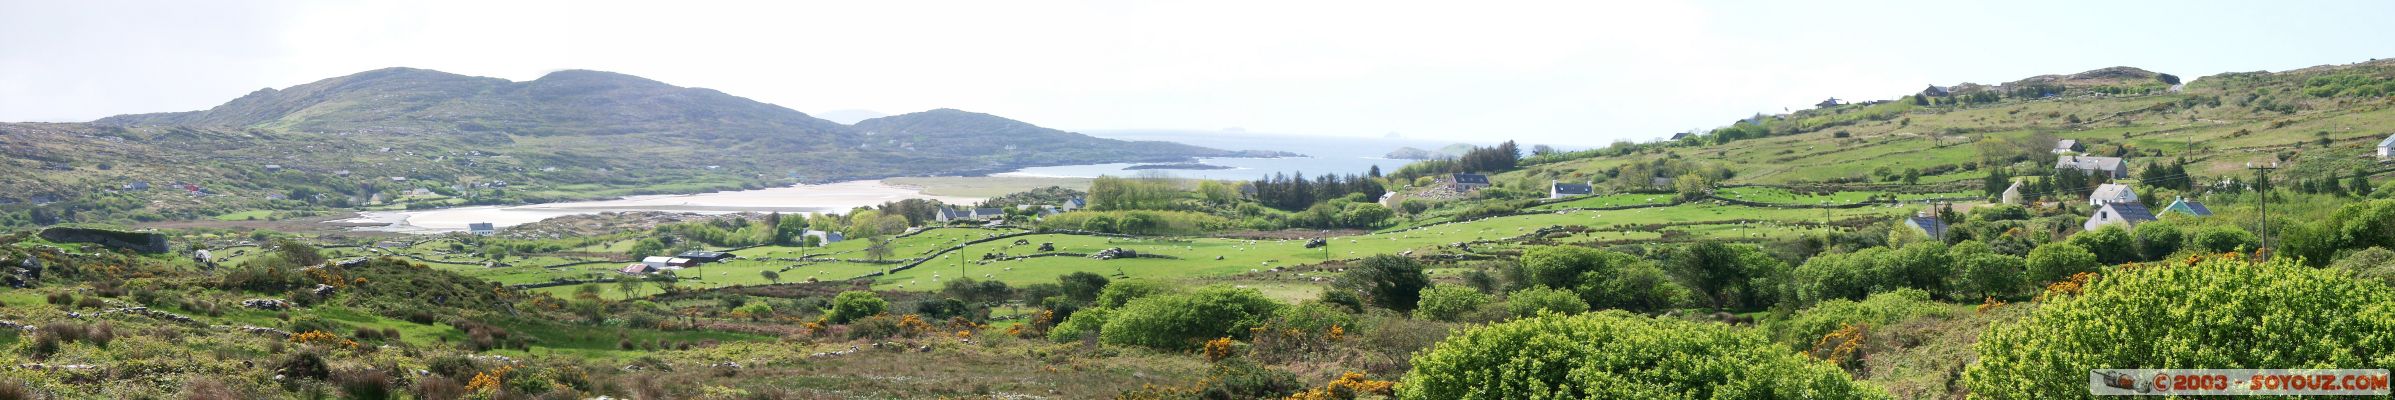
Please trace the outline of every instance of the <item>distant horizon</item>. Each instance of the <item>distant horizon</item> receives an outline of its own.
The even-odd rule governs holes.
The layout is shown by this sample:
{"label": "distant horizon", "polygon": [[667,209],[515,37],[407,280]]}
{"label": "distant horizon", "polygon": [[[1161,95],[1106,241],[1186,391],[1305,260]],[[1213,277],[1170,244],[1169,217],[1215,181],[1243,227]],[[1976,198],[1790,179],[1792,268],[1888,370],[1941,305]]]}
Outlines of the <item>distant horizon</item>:
{"label": "distant horizon", "polygon": [[1008,4],[956,1],[909,3],[718,2],[662,5],[646,2],[538,0],[497,4],[446,0],[287,3],[267,0],[92,2],[0,1],[0,121],[83,122],[112,115],[202,110],[262,87],[284,87],[394,65],[521,81],[567,68],[613,71],[689,87],[705,87],[797,110],[910,110],[957,108],[1072,129],[1215,129],[1227,127],[1345,137],[1377,137],[1389,132],[1433,140],[1507,138],[1529,143],[1601,146],[1617,140],[1650,141],[1684,131],[1714,128],[1748,115],[1799,110],[1825,98],[1888,100],[1933,85],[2000,82],[2124,65],[2193,79],[2225,72],[2278,71],[2391,57],[2379,41],[2395,32],[2376,17],[2395,14],[2392,2],[2265,4],[2232,1],[1961,3],[1874,1],[1836,5],[1671,0],[1629,3],[1542,2],[1467,6],[1373,2],[1137,2]]}

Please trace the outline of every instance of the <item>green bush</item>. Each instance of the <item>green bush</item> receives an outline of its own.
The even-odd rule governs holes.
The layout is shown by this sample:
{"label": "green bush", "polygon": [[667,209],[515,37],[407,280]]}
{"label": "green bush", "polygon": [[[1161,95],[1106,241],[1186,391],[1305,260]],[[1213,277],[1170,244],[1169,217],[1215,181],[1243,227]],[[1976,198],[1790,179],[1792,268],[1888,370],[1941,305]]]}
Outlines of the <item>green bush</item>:
{"label": "green bush", "polygon": [[1184,350],[1197,348],[1205,340],[1224,337],[1245,339],[1251,328],[1261,325],[1283,305],[1254,290],[1215,287],[1184,294],[1160,295],[1133,300],[1107,317],[1099,333],[1101,340],[1108,344],[1140,346],[1166,350]]}
{"label": "green bush", "polygon": [[1962,379],[1976,398],[2072,398],[2086,396],[2089,370],[2095,368],[2381,368],[2395,363],[2395,290],[2385,285],[2353,279],[2334,271],[2306,267],[2285,259],[2255,264],[2234,258],[2215,258],[2196,263],[2119,268],[2084,287],[2080,295],[2055,295],[2022,320],[1990,327],[1975,347],[1980,361],[1970,366]]}
{"label": "green bush", "polygon": [[1422,264],[1411,258],[1389,254],[1380,254],[1367,257],[1359,261],[1334,283],[1332,290],[1346,291],[1359,294],[1367,304],[1403,312],[1413,310],[1419,299],[1419,293],[1431,284]]}
{"label": "green bush", "polygon": [[2095,255],[2097,262],[2106,265],[2118,264],[2139,261],[2139,256],[2134,241],[2129,234],[2118,225],[2104,227],[2091,231],[2086,231],[2070,236],[2067,242]]}
{"label": "green bush", "polygon": [[872,291],[846,291],[835,296],[829,309],[825,310],[823,319],[826,323],[835,324],[842,324],[866,317],[884,313],[889,304]]}
{"label": "green bush", "polygon": [[1451,285],[1442,285],[1423,289],[1420,293],[1420,306],[1414,310],[1414,318],[1452,322],[1488,302],[1488,295],[1467,287]]}
{"label": "green bush", "polygon": [[1591,309],[1622,309],[1634,311],[1654,311],[1676,306],[1689,297],[1685,287],[1670,279],[1659,266],[1627,254],[1575,246],[1541,246],[1528,249],[1523,254],[1517,276],[1512,278],[1516,287],[1542,286],[1552,288],[1573,290]]}
{"label": "green bush", "polygon": [[2100,267],[2097,256],[2084,248],[2070,243],[2056,242],[2037,247],[2028,254],[2025,267],[2030,284],[2042,284],[2066,279],[2076,273],[2097,271]]}
{"label": "green bush", "polygon": [[1814,361],[1771,343],[1749,330],[1726,329],[1714,324],[1643,317],[1616,310],[1568,316],[1549,315],[1465,330],[1442,341],[1412,360],[1412,369],[1397,387],[1397,398],[1408,399],[1679,398],[1886,398],[1890,397],[1872,386],[1854,381],[1843,371],[1828,364]]}
{"label": "green bush", "polygon": [[2253,234],[2245,230],[2230,226],[2214,226],[2186,236],[2187,243],[2185,247],[2197,249],[2212,253],[2225,253],[2255,248],[2257,240]]}
{"label": "green bush", "polygon": [[2354,252],[2334,262],[2331,267],[2362,279],[2384,282],[2395,286],[2395,251],[2391,251],[2381,247],[2372,247],[2364,250]]}
{"label": "green bush", "polygon": [[1816,340],[1849,324],[1881,326],[1924,316],[1945,316],[1949,312],[1939,303],[1932,301],[1927,291],[1907,288],[1872,295],[1861,302],[1842,299],[1828,300],[1793,315],[1787,319],[1766,323],[1765,328],[1775,341],[1798,350],[1809,350]]}
{"label": "green bush", "polygon": [[1978,299],[1986,297],[2011,297],[2020,293],[2026,288],[2025,262],[2023,258],[2000,253],[1987,244],[1975,241],[1966,241],[1948,248],[1948,258],[1954,263],[1955,281],[1951,287],[1962,295],[1962,299]]}
{"label": "green bush", "polygon": [[1797,299],[1799,305],[1811,304],[1834,299],[1862,299],[1880,286],[1876,272],[1879,268],[1877,264],[1889,251],[1883,247],[1873,247],[1849,253],[1832,253],[1817,255],[1807,260],[1793,271],[1788,284],[1795,286],[1789,289]]}
{"label": "green bush", "polygon": [[1115,309],[1111,308],[1093,308],[1080,310],[1073,313],[1064,321],[1051,328],[1048,332],[1048,339],[1057,342],[1069,342],[1079,340],[1096,333],[1104,326]]}
{"label": "green bush", "polygon": [[2132,234],[2142,260],[2161,260],[2179,251],[2185,242],[2184,231],[2177,226],[2168,222],[2157,221],[2143,224],[2136,226]]}
{"label": "green bush", "polygon": [[1540,287],[1534,287],[1513,292],[1507,295],[1506,307],[1510,314],[1518,318],[1535,316],[1543,312],[1551,312],[1565,314],[1576,314],[1588,311],[1589,305],[1575,293],[1559,289]]}
{"label": "green bush", "polygon": [[1175,287],[1166,283],[1153,281],[1123,281],[1107,285],[1098,293],[1092,308],[1119,308],[1134,300],[1151,296],[1176,292]]}

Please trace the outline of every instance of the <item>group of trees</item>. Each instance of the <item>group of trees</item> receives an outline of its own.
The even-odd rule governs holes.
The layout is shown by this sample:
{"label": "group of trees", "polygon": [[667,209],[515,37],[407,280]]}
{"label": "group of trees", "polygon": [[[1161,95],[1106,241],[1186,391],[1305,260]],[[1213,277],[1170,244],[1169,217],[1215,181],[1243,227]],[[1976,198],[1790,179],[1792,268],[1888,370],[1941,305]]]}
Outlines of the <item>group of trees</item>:
{"label": "group of trees", "polygon": [[1303,210],[1322,201],[1346,197],[1352,194],[1362,194],[1364,199],[1377,199],[1387,192],[1381,183],[1372,178],[1353,175],[1321,175],[1310,180],[1301,173],[1291,176],[1277,173],[1270,177],[1256,180],[1249,184],[1254,192],[1253,199],[1267,206],[1288,211]]}

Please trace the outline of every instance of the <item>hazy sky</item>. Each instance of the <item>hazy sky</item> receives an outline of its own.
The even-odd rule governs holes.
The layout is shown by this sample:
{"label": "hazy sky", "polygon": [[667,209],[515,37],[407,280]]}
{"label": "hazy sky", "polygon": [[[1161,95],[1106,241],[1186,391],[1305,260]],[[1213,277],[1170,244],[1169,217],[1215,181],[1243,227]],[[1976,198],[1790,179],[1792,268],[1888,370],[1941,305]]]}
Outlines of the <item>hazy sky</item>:
{"label": "hazy sky", "polygon": [[1598,145],[1618,139],[1642,140],[1836,98],[1889,99],[1932,83],[2001,82],[2033,75],[2129,65],[2191,77],[2231,71],[2280,70],[2395,56],[2395,2],[1840,1],[1831,6],[1782,1],[1474,2],[1329,1],[1053,2],[1042,1],[640,2],[538,1],[90,1],[0,0],[0,121],[83,121],[114,114],[205,109],[259,88],[280,88],[382,67],[406,66],[522,81],[559,69],[596,69],[633,74],[684,86],[706,87],[807,112],[862,109],[894,114],[943,107],[985,112],[1064,129],[1220,129],[1359,136],[1397,132],[1412,138]]}

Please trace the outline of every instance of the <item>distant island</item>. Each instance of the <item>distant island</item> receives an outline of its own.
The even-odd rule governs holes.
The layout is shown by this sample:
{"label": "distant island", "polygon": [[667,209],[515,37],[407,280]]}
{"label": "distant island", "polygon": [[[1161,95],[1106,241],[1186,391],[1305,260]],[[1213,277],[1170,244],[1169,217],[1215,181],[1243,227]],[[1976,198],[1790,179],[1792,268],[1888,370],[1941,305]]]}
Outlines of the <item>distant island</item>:
{"label": "distant island", "polygon": [[1169,164],[1144,164],[1134,165],[1123,168],[1123,170],[1220,170],[1235,169],[1236,167],[1197,163],[1171,163]]}

